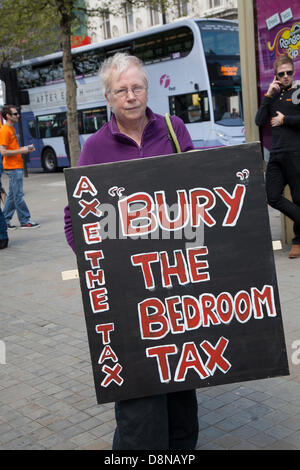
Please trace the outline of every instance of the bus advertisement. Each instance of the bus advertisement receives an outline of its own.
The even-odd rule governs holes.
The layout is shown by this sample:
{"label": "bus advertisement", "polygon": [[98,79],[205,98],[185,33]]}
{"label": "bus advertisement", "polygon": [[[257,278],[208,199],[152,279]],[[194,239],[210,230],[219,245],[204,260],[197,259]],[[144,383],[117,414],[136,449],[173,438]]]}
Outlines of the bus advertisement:
{"label": "bus advertisement", "polygon": [[[294,60],[295,68],[295,76],[300,78],[300,0],[295,1],[278,0],[275,2],[272,0],[256,0],[256,18],[258,41],[258,79],[259,97],[260,103],[274,78],[273,64],[276,58],[280,55],[286,54]],[[265,160],[268,161],[271,147],[271,126],[265,126],[261,131],[261,139],[263,143]]]}
{"label": "bus advertisement", "polygon": [[[238,27],[235,21],[215,19],[199,20],[185,19],[166,25],[154,27],[146,31],[128,34],[123,37],[83,46],[72,50],[74,68],[77,84],[77,98],[78,122],[81,147],[90,135],[98,130],[110,117],[110,110],[101,89],[98,73],[99,68],[104,59],[120,51],[124,51],[137,56],[144,62],[149,79],[148,104],[157,113],[163,114],[168,113],[178,115],[186,124],[196,148],[207,148],[239,144],[245,142],[242,107],[240,59]],[[65,85],[63,76],[62,53],[55,53],[50,55],[29,60],[16,65],[20,89],[28,91],[30,104],[22,107],[22,125],[25,144],[34,144],[36,150],[30,156],[28,167],[43,168],[47,171],[54,171],[59,167],[69,166],[68,145],[67,141]]]}

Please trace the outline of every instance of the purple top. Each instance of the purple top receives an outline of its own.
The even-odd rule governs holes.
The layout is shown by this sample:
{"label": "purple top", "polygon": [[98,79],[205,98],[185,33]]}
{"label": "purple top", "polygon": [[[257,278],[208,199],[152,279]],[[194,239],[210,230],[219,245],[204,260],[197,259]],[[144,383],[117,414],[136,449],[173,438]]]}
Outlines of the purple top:
{"label": "purple top", "polygon": [[[117,126],[114,114],[110,121],[103,126],[94,134],[88,138],[83,148],[78,162],[78,166],[83,166],[141,158],[172,154],[174,152],[168,136],[168,130],[166,125],[164,116],[153,113],[151,109],[147,107],[146,112],[149,120],[144,129],[140,147],[134,140],[120,132]],[[176,116],[171,116],[171,121],[179,143],[182,152],[190,150],[194,148],[191,138],[182,120]],[[69,206],[65,207],[65,232],[66,240],[71,247],[75,252],[75,247],[70,214]]]}

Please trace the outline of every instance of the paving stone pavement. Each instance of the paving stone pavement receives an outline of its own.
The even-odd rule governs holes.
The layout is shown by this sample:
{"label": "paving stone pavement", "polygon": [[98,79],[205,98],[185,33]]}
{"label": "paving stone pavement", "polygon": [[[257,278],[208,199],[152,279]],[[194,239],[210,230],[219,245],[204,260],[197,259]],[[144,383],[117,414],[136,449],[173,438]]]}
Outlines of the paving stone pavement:
{"label": "paving stone pavement", "polygon": [[[9,233],[10,241],[9,248],[0,252],[0,347],[2,351],[2,362],[0,366],[0,450],[11,449],[17,450],[52,449],[110,450],[115,426],[113,404],[97,405],[96,401],[80,292],[78,280],[62,281],[60,272],[76,268],[73,253],[66,244],[63,231],[63,208],[67,202],[63,173],[49,174],[34,172],[24,179],[25,196],[34,220],[40,222],[41,228],[26,231],[18,229]],[[300,448],[300,319],[299,315],[300,295],[299,283],[300,275],[300,260],[287,259],[288,247],[284,246],[282,250],[275,251],[275,258],[290,371],[290,376],[212,387],[198,390],[200,432],[197,450],[225,449],[295,450]],[[280,215],[275,211],[270,210],[272,237],[277,240],[281,238]],[[4,186],[8,187],[6,177],[2,177]],[[5,365],[3,358],[3,349],[5,353]]]}

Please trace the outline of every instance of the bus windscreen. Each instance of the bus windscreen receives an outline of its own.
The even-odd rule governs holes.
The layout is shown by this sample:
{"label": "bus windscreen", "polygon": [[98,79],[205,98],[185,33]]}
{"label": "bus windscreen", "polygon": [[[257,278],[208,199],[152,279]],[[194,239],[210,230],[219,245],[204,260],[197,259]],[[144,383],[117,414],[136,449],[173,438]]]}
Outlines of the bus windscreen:
{"label": "bus windscreen", "polygon": [[224,126],[243,126],[242,112],[241,83],[240,56],[238,27],[236,24],[217,21],[210,22],[200,21],[198,23],[200,30],[211,88],[214,116],[215,123]]}

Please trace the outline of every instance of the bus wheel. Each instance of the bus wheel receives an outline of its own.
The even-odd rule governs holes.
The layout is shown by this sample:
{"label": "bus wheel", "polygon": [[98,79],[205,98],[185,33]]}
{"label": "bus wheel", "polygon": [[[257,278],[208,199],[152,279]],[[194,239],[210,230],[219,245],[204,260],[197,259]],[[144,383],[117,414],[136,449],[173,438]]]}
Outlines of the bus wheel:
{"label": "bus wheel", "polygon": [[57,160],[55,152],[50,148],[47,148],[43,153],[42,162],[44,171],[49,172],[55,172],[57,169]]}

